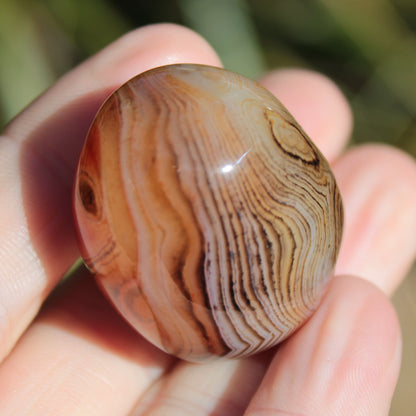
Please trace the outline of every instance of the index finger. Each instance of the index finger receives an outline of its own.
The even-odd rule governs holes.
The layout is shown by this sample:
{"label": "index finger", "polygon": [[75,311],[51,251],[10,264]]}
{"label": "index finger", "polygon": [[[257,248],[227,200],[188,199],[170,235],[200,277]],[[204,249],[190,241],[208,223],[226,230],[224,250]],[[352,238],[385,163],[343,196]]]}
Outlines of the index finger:
{"label": "index finger", "polygon": [[126,35],[66,75],[8,125],[0,142],[0,199],[2,203],[0,220],[0,360],[6,355],[38,310],[44,299],[79,255],[72,221],[71,204],[72,182],[79,153],[89,125],[95,113],[107,95],[118,86],[136,74],[156,66],[178,62],[192,62],[220,66],[218,58],[211,48],[200,36],[185,28],[169,24],[162,24],[145,27]]}

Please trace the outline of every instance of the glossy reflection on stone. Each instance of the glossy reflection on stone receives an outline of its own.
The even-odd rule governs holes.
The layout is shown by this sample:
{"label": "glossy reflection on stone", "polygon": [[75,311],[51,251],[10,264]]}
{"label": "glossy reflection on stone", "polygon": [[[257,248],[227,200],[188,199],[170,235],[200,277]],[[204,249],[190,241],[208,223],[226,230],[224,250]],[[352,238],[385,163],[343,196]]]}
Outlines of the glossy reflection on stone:
{"label": "glossy reflection on stone", "polygon": [[340,243],[343,215],[340,195],[328,163],[293,118],[277,99],[258,84],[237,74],[214,67],[184,64],[160,67],[137,76],[117,90],[103,105],[92,124],[80,160],[74,190],[74,208],[82,254],[87,265],[96,275],[98,283],[119,312],[147,339],[167,352],[191,361],[202,361],[214,356],[241,357],[269,348],[286,338],[308,318],[316,307],[334,266]]}

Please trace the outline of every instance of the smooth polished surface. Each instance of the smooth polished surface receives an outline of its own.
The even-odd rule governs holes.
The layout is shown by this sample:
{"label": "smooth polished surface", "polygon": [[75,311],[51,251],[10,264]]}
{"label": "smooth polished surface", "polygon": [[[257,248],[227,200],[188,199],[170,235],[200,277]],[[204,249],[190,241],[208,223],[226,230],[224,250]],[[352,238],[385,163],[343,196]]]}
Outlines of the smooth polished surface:
{"label": "smooth polished surface", "polygon": [[93,122],[81,156],[74,188],[74,210],[81,250],[85,262],[110,300],[125,318],[147,339],[167,352],[191,361],[203,361],[213,356],[242,357],[268,348],[285,339],[309,317],[317,305],[333,269],[339,249],[343,219],[341,198],[328,163],[293,118],[275,97],[255,82],[225,70],[206,66],[185,64],[160,67],[135,77],[119,89],[106,101]]}

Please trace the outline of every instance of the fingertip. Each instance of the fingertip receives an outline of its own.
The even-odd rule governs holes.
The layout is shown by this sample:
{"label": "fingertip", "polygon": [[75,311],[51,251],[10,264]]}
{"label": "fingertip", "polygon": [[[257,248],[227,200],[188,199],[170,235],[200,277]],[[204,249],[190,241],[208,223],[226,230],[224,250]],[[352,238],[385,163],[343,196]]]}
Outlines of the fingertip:
{"label": "fingertip", "polygon": [[392,397],[396,386],[400,370],[402,351],[402,338],[399,320],[395,309],[388,297],[378,288],[364,279],[345,275],[336,277],[328,302],[330,311],[323,328],[337,325],[337,330],[327,340],[327,345],[333,350],[341,351],[333,368],[333,382],[329,392],[340,401],[341,415],[355,414],[358,408],[365,415],[388,415]]}
{"label": "fingertip", "polygon": [[331,283],[321,305],[311,319],[280,348],[256,396],[251,405],[249,415],[260,415],[264,409],[293,414],[346,415],[358,414],[375,415],[388,414],[391,398],[397,381],[401,356],[401,337],[397,314],[387,297],[373,285],[362,279],[349,276],[338,276]]}
{"label": "fingertip", "polygon": [[197,63],[216,66],[222,66],[218,56],[211,46],[204,38],[194,31],[181,25],[170,23],[159,23],[138,28],[128,33],[101,51],[94,61],[94,70],[104,82],[108,82],[110,79],[118,85],[138,74],[155,67],[177,63]]}
{"label": "fingertip", "polygon": [[336,269],[336,273],[361,275],[379,287],[386,293],[391,294],[405,276],[414,260],[416,252],[416,194],[415,190],[416,178],[416,164],[413,158],[402,151],[387,145],[375,144],[367,144],[351,149],[334,164],[334,172],[343,197],[345,216],[345,225],[343,239]]}
{"label": "fingertip", "polygon": [[337,85],[325,75],[307,69],[281,69],[270,73],[259,81],[274,94],[284,104],[330,162],[336,159],[346,144],[351,134],[353,122],[352,112],[345,97]]}

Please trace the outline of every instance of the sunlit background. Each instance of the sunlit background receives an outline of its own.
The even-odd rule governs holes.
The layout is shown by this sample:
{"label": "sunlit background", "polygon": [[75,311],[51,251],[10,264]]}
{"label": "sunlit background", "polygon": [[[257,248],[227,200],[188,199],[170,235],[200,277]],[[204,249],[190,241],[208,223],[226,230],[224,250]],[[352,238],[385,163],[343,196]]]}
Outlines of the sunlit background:
{"label": "sunlit background", "polygon": [[[284,66],[293,66],[311,68],[325,73],[338,83],[350,101],[354,112],[355,122],[352,143],[373,141],[391,143],[416,157],[416,0],[145,0],[0,0],[0,128],[11,118],[66,71],[127,31],[142,25],[158,22],[175,22],[188,26],[203,35],[217,50],[226,68],[254,77],[262,75],[267,69]],[[391,416],[414,416],[416,409],[416,272],[412,271],[394,298],[404,331],[404,365],[391,412]]]}

